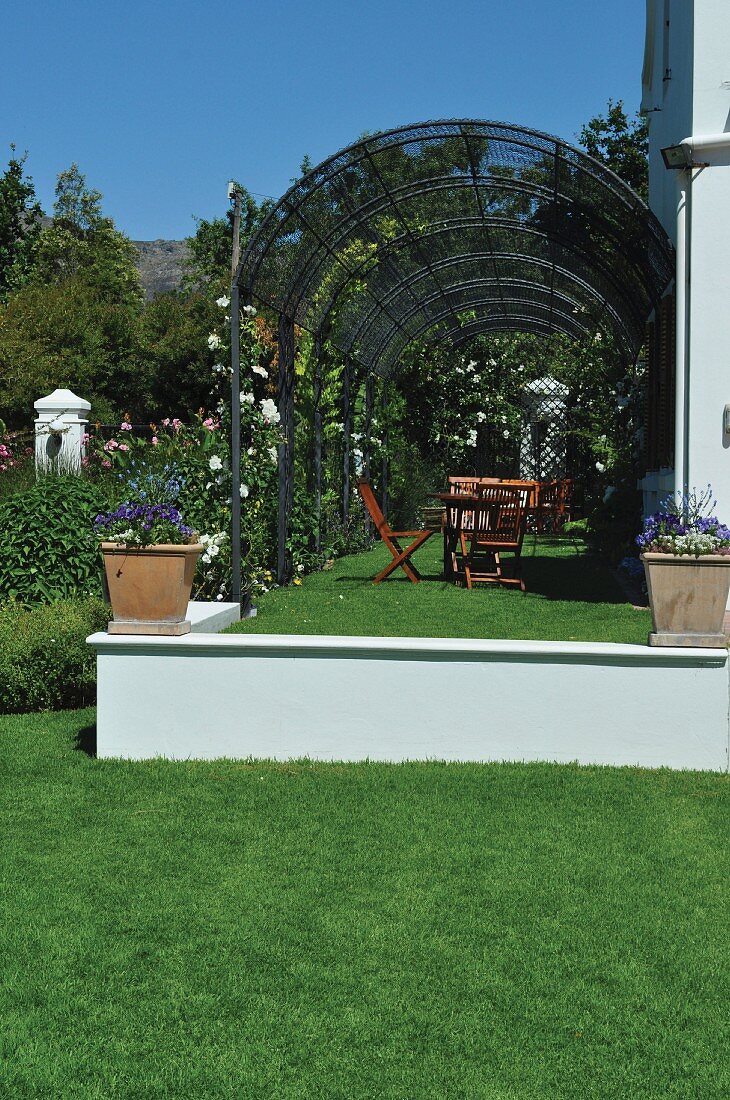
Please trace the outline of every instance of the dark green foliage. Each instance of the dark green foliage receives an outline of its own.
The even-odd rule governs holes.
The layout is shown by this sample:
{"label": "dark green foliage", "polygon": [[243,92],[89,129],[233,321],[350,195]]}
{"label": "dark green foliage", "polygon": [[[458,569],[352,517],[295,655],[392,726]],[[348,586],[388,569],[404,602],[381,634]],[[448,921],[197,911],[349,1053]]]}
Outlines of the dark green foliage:
{"label": "dark green foliage", "polygon": [[97,486],[80,477],[69,476],[59,477],[50,476],[40,480],[28,490],[13,495],[0,502],[0,598],[33,603],[67,597],[101,595],[102,559],[93,530],[93,519],[104,508],[106,498]]}
{"label": "dark green foliage", "polygon": [[[197,227],[194,236],[187,239],[188,253],[186,285],[192,288],[208,283],[218,283],[229,287],[232,256],[233,226],[233,210],[232,205],[224,217],[210,219],[196,219]],[[260,203],[240,184],[235,184],[242,197],[240,232],[241,249],[245,248],[245,244],[274,204],[272,200],[267,199]]]}
{"label": "dark green foliage", "polygon": [[638,116],[630,120],[625,112],[622,100],[614,101],[609,98],[606,117],[599,115],[590,120],[582,129],[579,136],[580,143],[590,155],[604,163],[640,195],[644,200],[648,202],[648,129],[646,119]]}
{"label": "dark green foliage", "polygon": [[0,301],[11,291],[18,288],[26,279],[32,264],[33,251],[41,226],[42,209],[35,199],[35,191],[32,179],[24,174],[25,156],[15,157],[15,147],[11,145],[11,157],[6,170],[0,178]]}
{"label": "dark green foliage", "polygon": [[[719,1100],[730,1094],[727,997],[728,782],[724,775],[567,765],[353,764],[236,762],[96,761],[78,749],[91,741],[94,712],[5,718],[0,723],[0,962],[0,1006],[3,1010],[2,1094],[10,1100],[616,1100]],[[565,721],[591,723],[565,700]],[[129,722],[135,722],[134,693],[130,684]]]}
{"label": "dark green foliage", "polygon": [[85,639],[91,633],[105,629],[109,618],[108,607],[99,599],[89,598],[58,601],[29,608],[17,603],[0,603],[0,713],[53,710],[86,705],[94,700],[96,677],[96,652],[87,645]]}

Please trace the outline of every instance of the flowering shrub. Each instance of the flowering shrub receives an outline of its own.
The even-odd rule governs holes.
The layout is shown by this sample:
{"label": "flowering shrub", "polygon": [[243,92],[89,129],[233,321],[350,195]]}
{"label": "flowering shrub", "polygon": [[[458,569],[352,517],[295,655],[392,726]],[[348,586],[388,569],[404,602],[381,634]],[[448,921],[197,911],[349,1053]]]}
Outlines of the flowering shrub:
{"label": "flowering shrub", "polygon": [[642,533],[637,537],[636,541],[642,552],[665,553],[679,556],[730,555],[730,528],[721,523],[717,517],[708,513],[716,507],[717,502],[712,499],[712,491],[709,485],[700,495],[695,491],[678,499],[670,497],[662,504],[662,509],[645,519]]}
{"label": "flowering shrub", "polygon": [[190,542],[194,534],[193,529],[183,523],[181,513],[171,504],[139,504],[125,503],[112,512],[98,515],[93,523],[98,536],[105,540],[128,545],[141,546],[165,544],[180,544]]}
{"label": "flowering shrub", "polygon": [[[194,592],[197,598],[224,599],[229,592],[230,574],[231,474],[229,392],[230,369],[219,361],[212,364],[211,414],[200,410],[192,424],[169,416],[140,432],[126,416],[111,438],[90,437],[89,470],[113,485],[117,503],[127,505],[172,505],[185,519],[185,525],[197,532],[204,549],[198,563]],[[253,307],[245,307],[242,319],[242,389],[240,393],[242,451],[240,477],[243,578],[244,588],[253,590],[267,587],[276,543],[277,480],[280,413],[269,392],[268,372],[260,363],[267,355],[262,327]],[[211,354],[225,358],[223,338],[214,331],[207,340]],[[224,311],[230,304],[228,297],[222,295],[215,304]]]}

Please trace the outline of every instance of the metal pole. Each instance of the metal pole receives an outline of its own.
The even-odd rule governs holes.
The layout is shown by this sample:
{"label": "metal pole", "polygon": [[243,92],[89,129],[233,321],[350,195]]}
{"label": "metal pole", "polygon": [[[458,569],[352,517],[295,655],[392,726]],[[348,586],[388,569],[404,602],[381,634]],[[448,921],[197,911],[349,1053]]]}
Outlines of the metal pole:
{"label": "metal pole", "polygon": [[322,389],[322,341],[321,334],[315,335],[314,348],[315,355],[314,374],[314,477],[315,508],[317,520],[315,536],[315,548],[318,553],[321,548],[321,535],[322,461],[322,409],[321,405]]}
{"label": "metal pole", "polygon": [[363,476],[369,483],[371,476],[371,446],[372,424],[374,397],[374,376],[369,372],[365,382],[365,398],[364,433]]}
{"label": "metal pole", "polygon": [[240,319],[239,288],[235,278],[231,290],[231,440],[231,568],[232,572],[231,593],[232,602],[241,603],[241,507],[240,484],[241,446],[240,371]]}
{"label": "metal pole", "polygon": [[279,321],[279,335],[278,339],[279,363],[278,407],[281,419],[280,424],[285,440],[278,446],[279,484],[278,542],[278,556],[277,577],[279,585],[291,581],[292,571],[291,553],[288,545],[293,498],[294,452],[294,423],[293,400],[294,370],[294,322],[282,315]]}
{"label": "metal pole", "polygon": [[241,193],[235,190],[232,197],[234,202],[232,264],[231,269],[230,335],[231,357],[231,574],[231,598],[233,602],[241,604],[241,507],[240,484],[241,447],[240,383],[240,295],[237,272],[240,255],[240,243],[239,238],[241,207]]}
{"label": "metal pole", "polygon": [[383,384],[382,392],[381,413],[383,421],[382,435],[383,445],[382,470],[381,477],[381,508],[384,516],[387,518],[388,510],[388,448],[389,444],[387,415],[388,405],[388,384],[386,380]]}
{"label": "metal pole", "polygon": [[349,519],[350,489],[350,465],[352,421],[351,398],[351,382],[352,364],[348,357],[345,361],[343,376],[342,404],[343,414],[343,470],[342,493],[342,515],[343,525],[346,529]]}

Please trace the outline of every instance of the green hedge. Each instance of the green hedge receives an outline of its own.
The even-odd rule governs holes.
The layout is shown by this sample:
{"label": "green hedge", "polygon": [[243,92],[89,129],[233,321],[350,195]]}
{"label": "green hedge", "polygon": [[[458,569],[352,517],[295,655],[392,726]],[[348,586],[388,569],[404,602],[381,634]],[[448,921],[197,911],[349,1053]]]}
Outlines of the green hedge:
{"label": "green hedge", "polygon": [[18,600],[31,604],[64,598],[98,596],[102,593],[103,562],[93,528],[94,517],[106,507],[105,494],[98,485],[78,476],[47,476],[28,489],[14,494],[0,503],[0,599]]}
{"label": "green hedge", "polygon": [[85,639],[90,633],[105,629],[109,618],[109,608],[99,599],[88,598],[76,600],[62,600],[29,608],[17,603],[0,604],[0,714],[79,707],[93,702],[95,698],[96,670],[96,652],[87,645]]}

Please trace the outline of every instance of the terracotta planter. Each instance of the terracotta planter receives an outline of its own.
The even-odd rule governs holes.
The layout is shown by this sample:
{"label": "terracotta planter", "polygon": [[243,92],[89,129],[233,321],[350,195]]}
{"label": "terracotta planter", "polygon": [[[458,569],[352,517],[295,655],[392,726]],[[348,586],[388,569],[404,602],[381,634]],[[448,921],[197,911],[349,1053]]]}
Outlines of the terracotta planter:
{"label": "terracotta planter", "polygon": [[188,633],[192,626],[185,617],[191,593],[196,564],[203,547],[200,543],[151,545],[146,547],[132,547],[110,542],[101,542],[106,578],[114,618],[107,630],[112,634],[147,634],[176,636]]}
{"label": "terracotta planter", "polygon": [[644,563],[654,628],[648,639],[649,645],[664,646],[693,646],[719,648],[726,646],[723,623],[730,587],[730,556],[702,555],[698,558],[656,553],[645,553],[640,556]]}

